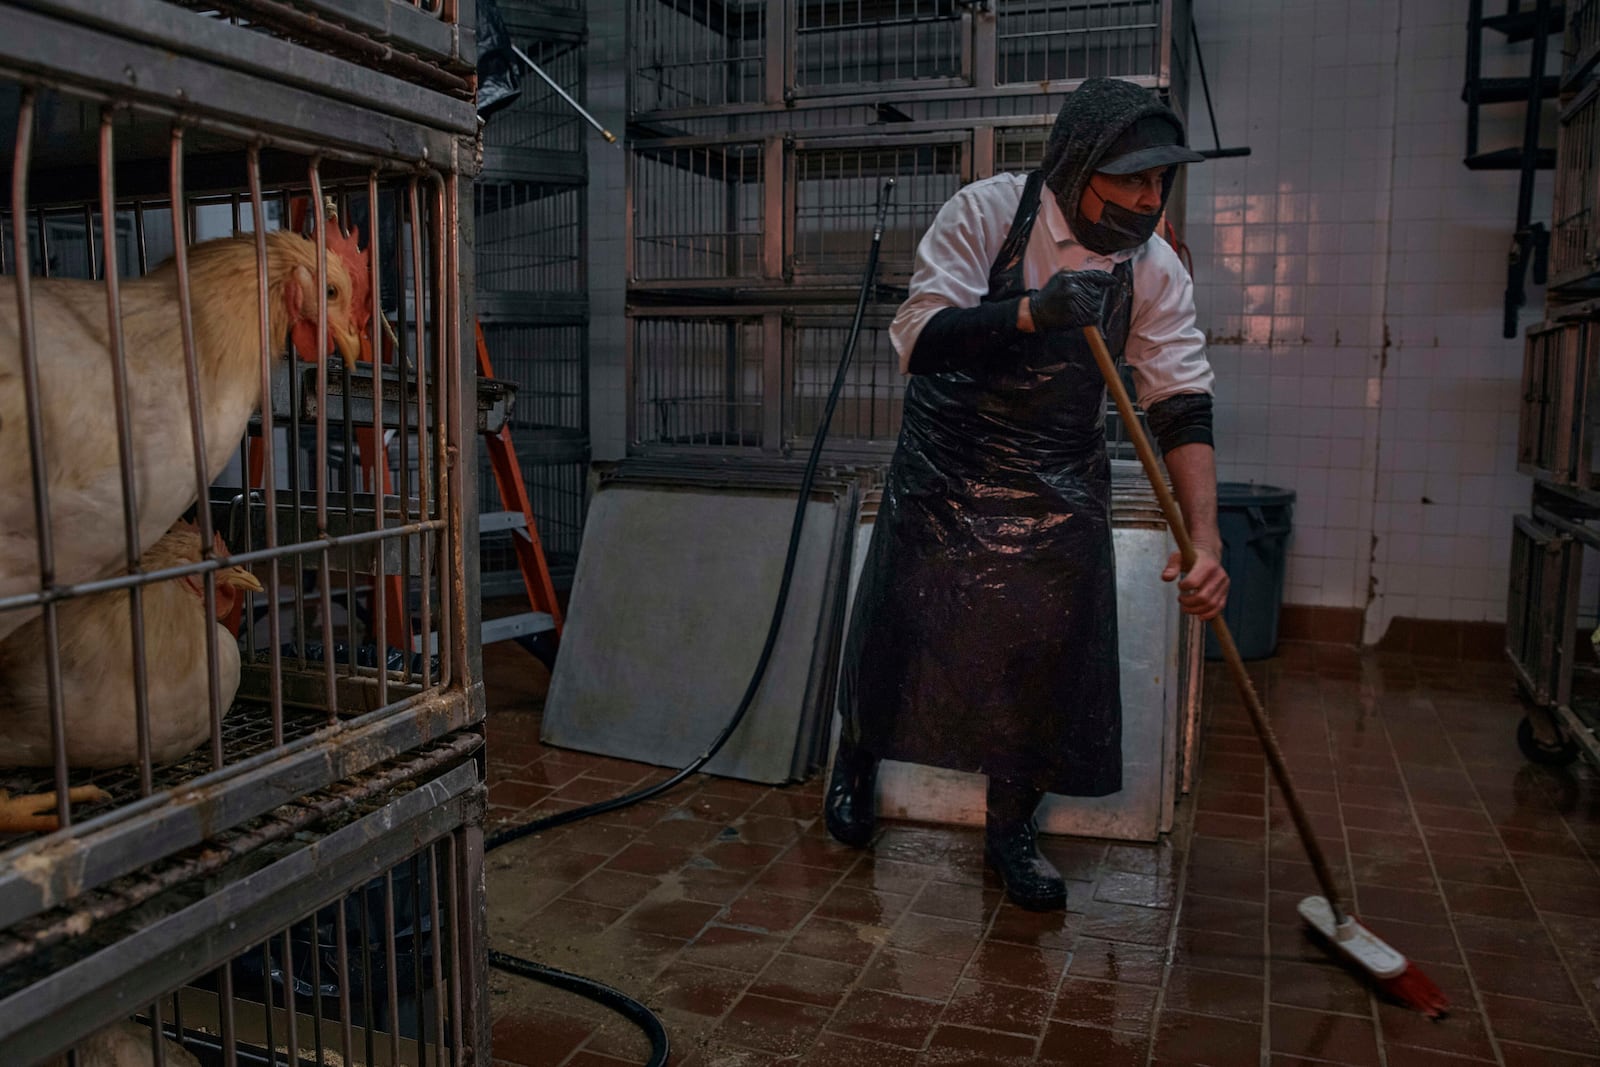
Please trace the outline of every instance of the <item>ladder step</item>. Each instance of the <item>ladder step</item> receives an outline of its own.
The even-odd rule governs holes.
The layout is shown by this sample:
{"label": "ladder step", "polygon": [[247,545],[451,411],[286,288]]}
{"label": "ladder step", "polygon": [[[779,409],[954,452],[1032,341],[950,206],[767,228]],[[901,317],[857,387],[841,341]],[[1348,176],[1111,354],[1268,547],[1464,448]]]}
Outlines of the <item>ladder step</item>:
{"label": "ladder step", "polygon": [[483,512],[479,517],[479,534],[515,529],[527,529],[526,519],[523,513],[515,511]]}
{"label": "ladder step", "polygon": [[[1537,31],[1537,12],[1533,10],[1522,10],[1504,14],[1484,17],[1481,21],[1482,27],[1503,33],[1508,44],[1531,40]],[[1549,10],[1547,24],[1547,33],[1552,34],[1560,33],[1564,28],[1564,6],[1559,4],[1552,4]]]}
{"label": "ladder step", "polygon": [[[1530,79],[1526,77],[1480,78],[1464,85],[1461,95],[1462,102],[1472,103],[1474,86],[1476,88],[1476,101],[1479,105],[1527,101],[1529,95]],[[1551,98],[1559,95],[1559,75],[1546,75],[1541,80],[1541,98]]]}
{"label": "ladder step", "polygon": [[[1520,170],[1522,166],[1523,152],[1520,148],[1506,148],[1466,157],[1464,161],[1468,168],[1475,171],[1498,170]],[[1556,162],[1556,151],[1552,148],[1538,148],[1536,156],[1536,169],[1545,170],[1554,169]]]}

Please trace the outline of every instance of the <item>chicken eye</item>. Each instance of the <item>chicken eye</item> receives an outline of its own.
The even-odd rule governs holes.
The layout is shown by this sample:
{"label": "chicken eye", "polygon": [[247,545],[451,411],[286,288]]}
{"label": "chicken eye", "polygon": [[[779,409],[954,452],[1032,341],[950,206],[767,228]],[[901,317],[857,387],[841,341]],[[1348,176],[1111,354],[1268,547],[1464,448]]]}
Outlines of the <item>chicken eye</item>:
{"label": "chicken eye", "polygon": [[331,299],[337,297],[337,288],[331,285],[327,289],[327,297]]}

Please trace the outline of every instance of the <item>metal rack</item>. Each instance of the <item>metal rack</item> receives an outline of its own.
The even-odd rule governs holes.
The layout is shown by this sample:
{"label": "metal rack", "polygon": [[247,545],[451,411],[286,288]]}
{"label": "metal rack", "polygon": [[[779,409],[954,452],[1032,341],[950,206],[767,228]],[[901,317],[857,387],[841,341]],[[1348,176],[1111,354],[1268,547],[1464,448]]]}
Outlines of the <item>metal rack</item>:
{"label": "metal rack", "polygon": [[[585,232],[588,204],[585,124],[547,83],[525,72],[520,98],[487,118],[484,133],[484,167],[474,203],[479,314],[496,376],[517,388],[517,403],[511,417],[513,444],[553,578],[560,584],[570,580],[581,538],[590,452],[588,382],[589,312]],[[572,5],[553,5],[544,0],[504,0],[501,9],[514,42],[571,96],[581,100],[586,76],[583,15]],[[480,496],[482,530],[481,583],[486,596],[517,594],[522,589],[508,513],[492,490]],[[494,486],[486,451],[479,448],[479,483]]]}
{"label": "metal rack", "polygon": [[755,0],[709,7],[656,0],[635,0],[630,9],[630,111],[636,119],[670,121],[708,113],[741,114],[785,107],[804,109],[856,103],[917,107],[931,101],[1043,95],[1068,91],[1085,77],[1123,77],[1169,92],[1180,107],[1187,98],[1188,0],[997,0],[993,5],[944,0],[812,0]]}
{"label": "metal rack", "polygon": [[[481,816],[479,651],[473,468],[454,459],[480,429],[506,419],[511,391],[477,381],[462,353],[473,292],[461,192],[473,166],[472,39],[457,32],[454,2],[224,0],[199,11],[161,0],[0,4],[0,157],[11,160],[11,196],[0,209],[3,284],[30,340],[8,357],[28,369],[23,418],[6,420],[41,473],[67,463],[104,490],[100,512],[71,511],[71,482],[23,470],[6,494],[45,536],[55,558],[9,557],[0,568],[0,663],[41,677],[48,756],[40,767],[0,767],[0,789],[59,793],[46,808],[59,824],[0,838],[0,1045],[19,1063],[47,1058],[109,1025],[163,1025],[207,1062],[250,1062],[283,1041],[248,1030],[249,998],[228,960],[253,950],[421,851],[424,860],[387,879],[437,883],[431,947],[397,948],[434,968],[447,1008],[410,1035],[435,1047],[428,1062],[456,1062],[485,1046],[477,824]],[[61,651],[76,618],[98,611],[132,648],[90,665]],[[151,620],[189,589],[194,617],[183,659],[162,659],[166,630]],[[146,555],[185,514],[196,525],[192,557]],[[99,342],[60,342],[66,299],[99,325]],[[390,1041],[402,1019],[340,1008],[338,1016]],[[247,570],[259,585],[228,619],[225,595]],[[6,643],[38,634],[38,658],[4,658]],[[83,757],[85,739],[125,736],[111,756]],[[369,359],[347,370],[325,352],[330,340]],[[87,357],[99,343],[108,357],[65,378],[62,360]],[[350,963],[343,942],[333,967],[346,978],[383,971]],[[60,410],[79,393],[99,407],[94,420]],[[198,724],[192,741],[166,738],[181,714]],[[18,702],[0,709],[0,738],[22,721]],[[68,787],[94,787],[95,799],[67,801]],[[283,1023],[300,1018],[279,996]]]}
{"label": "metal rack", "polygon": [[1591,301],[1553,312],[1553,318],[1526,331],[1518,441],[1518,469],[1535,480],[1529,514],[1515,517],[1507,614],[1507,653],[1532,711],[1517,733],[1519,744],[1531,760],[1553,763],[1568,762],[1582,752],[1600,761],[1594,726],[1600,722],[1600,678],[1583,652],[1579,623],[1579,592],[1585,548],[1600,548],[1600,451],[1600,302]]}
{"label": "metal rack", "polygon": [[[1600,290],[1600,185],[1600,83],[1594,76],[1596,54],[1600,54],[1600,5],[1588,0],[1556,5],[1543,0],[1528,10],[1513,4],[1504,15],[1482,18],[1481,3],[1474,3],[1473,24],[1490,25],[1514,40],[1535,40],[1534,73],[1543,75],[1540,56],[1544,34],[1564,30],[1561,74],[1544,78],[1539,92],[1561,96],[1552,218],[1546,320],[1526,329],[1517,450],[1517,469],[1534,480],[1528,513],[1514,517],[1507,608],[1507,653],[1530,711],[1516,732],[1518,745],[1531,761],[1554,764],[1568,763],[1582,753],[1600,765],[1600,674],[1579,631],[1579,591],[1586,550],[1600,547],[1600,301],[1592,299]],[[1526,155],[1537,140],[1531,103],[1523,164],[1525,190],[1532,162]],[[1519,86],[1527,97],[1529,80],[1500,79],[1506,92]]]}

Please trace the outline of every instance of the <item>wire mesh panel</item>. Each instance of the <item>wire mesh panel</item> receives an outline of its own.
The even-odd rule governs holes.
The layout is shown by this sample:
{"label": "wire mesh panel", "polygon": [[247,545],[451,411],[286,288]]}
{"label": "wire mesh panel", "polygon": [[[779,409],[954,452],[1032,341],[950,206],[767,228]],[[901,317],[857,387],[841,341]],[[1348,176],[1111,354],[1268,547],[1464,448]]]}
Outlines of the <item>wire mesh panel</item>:
{"label": "wire mesh panel", "polygon": [[495,292],[583,291],[585,284],[583,240],[584,191],[578,187],[509,180],[477,183],[475,201],[477,285],[482,291]]}
{"label": "wire mesh panel", "polygon": [[[834,450],[867,451],[888,455],[898,438],[906,378],[899,370],[897,357],[890,342],[888,328],[894,309],[886,307],[871,309],[864,321],[830,427],[827,444]],[[824,313],[808,312],[795,317],[790,344],[791,357],[790,444],[797,449],[808,448],[817,431],[850,329],[851,316],[840,312]]]}
{"label": "wire mesh panel", "polygon": [[996,26],[996,79],[999,84],[1076,80],[1092,77],[1151,78],[1161,73],[1164,34],[1169,30],[1163,23],[1164,0],[995,0]]}
{"label": "wire mesh panel", "polygon": [[764,214],[764,147],[759,141],[637,148],[631,158],[632,279],[639,282],[744,279],[760,278],[763,272]]}
{"label": "wire mesh panel", "polygon": [[969,76],[962,66],[968,27],[958,0],[797,0],[791,5],[794,88],[799,93],[833,92],[941,80],[952,82]]}
{"label": "wire mesh panel", "polygon": [[793,235],[789,245],[793,275],[857,276],[864,267],[885,179],[896,180],[880,251],[880,270],[883,277],[905,279],[912,271],[916,245],[941,207],[969,177],[967,134],[958,139],[890,144],[799,142],[792,158]]}
{"label": "wire mesh panel", "polygon": [[630,106],[634,113],[757,103],[763,98],[767,0],[738,0],[714,4],[699,0],[632,0],[629,8]]}
{"label": "wire mesh panel", "polygon": [[632,319],[632,444],[638,446],[704,446],[752,448],[763,445],[763,404],[766,393],[766,330],[761,316],[682,315],[664,316],[641,315]]}
{"label": "wire mesh panel", "polygon": [[1595,272],[1600,244],[1600,235],[1595,216],[1600,174],[1597,170],[1597,133],[1600,129],[1600,86],[1592,85],[1562,111],[1558,141],[1549,271],[1552,290],[1584,279]]}

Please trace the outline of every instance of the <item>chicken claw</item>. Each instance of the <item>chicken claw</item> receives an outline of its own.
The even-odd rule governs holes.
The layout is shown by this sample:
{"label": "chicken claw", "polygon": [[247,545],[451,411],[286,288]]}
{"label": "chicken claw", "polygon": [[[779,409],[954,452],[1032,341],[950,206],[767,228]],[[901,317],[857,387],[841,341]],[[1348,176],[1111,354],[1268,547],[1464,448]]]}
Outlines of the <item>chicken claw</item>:
{"label": "chicken claw", "polygon": [[[55,811],[57,793],[51,792],[12,797],[6,790],[0,790],[0,833],[50,832],[59,828],[59,821]],[[110,799],[109,794],[95,786],[71,787],[68,792],[69,803],[94,803]]]}

